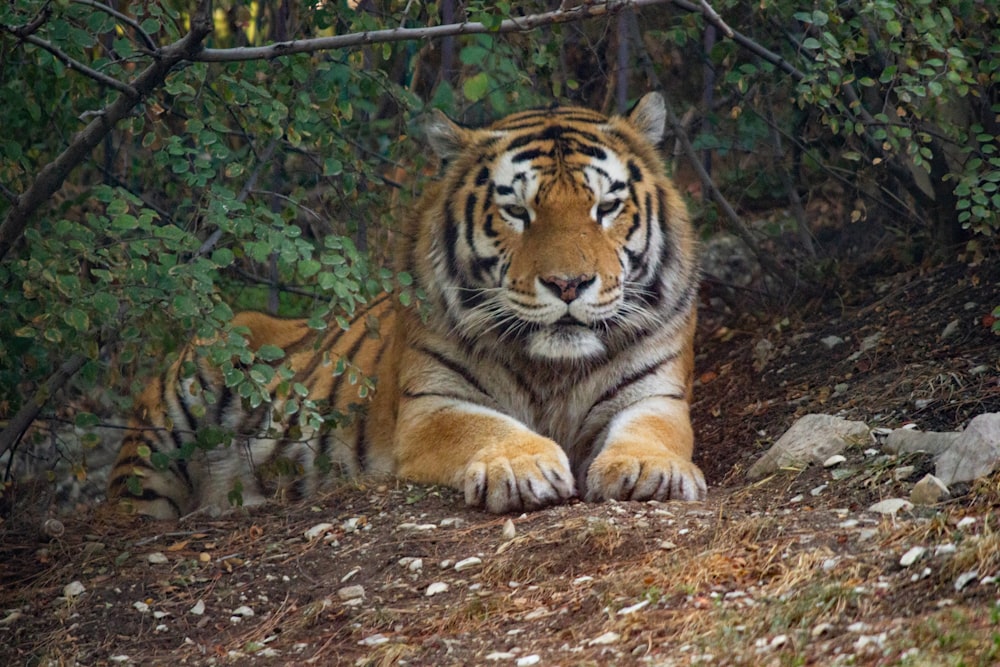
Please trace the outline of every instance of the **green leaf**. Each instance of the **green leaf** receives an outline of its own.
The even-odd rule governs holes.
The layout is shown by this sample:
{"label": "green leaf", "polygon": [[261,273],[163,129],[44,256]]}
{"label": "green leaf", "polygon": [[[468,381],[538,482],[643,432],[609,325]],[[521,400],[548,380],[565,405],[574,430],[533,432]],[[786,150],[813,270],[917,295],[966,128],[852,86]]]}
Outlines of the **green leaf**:
{"label": "green leaf", "polygon": [[489,77],[485,72],[481,72],[466,80],[463,85],[463,92],[465,96],[469,101],[474,102],[478,101],[486,95],[489,87]]}
{"label": "green leaf", "polygon": [[282,358],[285,356],[285,352],[280,347],[270,344],[264,344],[257,351],[257,357],[265,361],[274,361]]}

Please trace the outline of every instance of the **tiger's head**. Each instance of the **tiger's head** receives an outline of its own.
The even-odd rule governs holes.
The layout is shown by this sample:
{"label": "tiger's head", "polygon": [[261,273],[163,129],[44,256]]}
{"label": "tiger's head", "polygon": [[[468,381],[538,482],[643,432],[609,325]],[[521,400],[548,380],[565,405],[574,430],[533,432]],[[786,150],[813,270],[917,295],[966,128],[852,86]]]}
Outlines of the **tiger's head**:
{"label": "tiger's head", "polygon": [[666,175],[657,148],[665,129],[666,112],[662,96],[653,92],[643,97],[628,115],[610,117],[579,107],[560,107],[514,114],[482,129],[461,127],[439,112],[426,127],[430,143],[445,163],[445,172],[421,215],[415,250],[430,272],[423,285],[447,314],[447,327],[468,340],[503,347],[516,342],[532,360],[578,362],[601,358],[652,330],[681,325],[692,303],[696,272],[691,231],[684,203]]}

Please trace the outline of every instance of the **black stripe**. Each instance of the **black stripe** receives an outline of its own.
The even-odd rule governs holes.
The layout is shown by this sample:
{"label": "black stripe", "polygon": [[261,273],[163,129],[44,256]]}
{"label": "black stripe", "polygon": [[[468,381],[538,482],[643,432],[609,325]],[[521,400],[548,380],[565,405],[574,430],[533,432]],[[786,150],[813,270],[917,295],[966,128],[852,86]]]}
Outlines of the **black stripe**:
{"label": "black stripe", "polygon": [[643,368],[637,372],[625,378],[612,387],[606,390],[595,402],[587,412],[588,417],[593,410],[603,403],[613,398],[622,391],[633,385],[654,374],[666,364],[676,360],[678,356],[677,354],[671,354]]}
{"label": "black stripe", "polygon": [[539,149],[531,149],[522,151],[516,154],[512,157],[512,162],[519,163],[533,160],[541,156],[551,156],[551,152],[546,152]]}
{"label": "black stripe", "polygon": [[463,379],[469,385],[478,392],[492,399],[491,394],[481,385],[476,377],[470,373],[468,369],[455,360],[451,359],[436,351],[422,346],[414,347],[415,350],[432,358],[449,370]]}
{"label": "black stripe", "polygon": [[458,280],[460,273],[457,259],[456,250],[457,240],[459,236],[458,224],[454,217],[450,207],[446,209],[444,231],[444,241],[446,256],[446,262],[449,274],[453,279]]}
{"label": "black stripe", "polygon": [[422,392],[402,391],[402,397],[404,398],[413,400],[431,397],[448,399],[467,403],[469,402],[468,398],[454,393],[438,392]]}
{"label": "black stripe", "polygon": [[635,162],[630,160],[627,164],[627,167],[629,172],[630,178],[633,183],[640,183],[643,179],[643,175],[641,170]]}

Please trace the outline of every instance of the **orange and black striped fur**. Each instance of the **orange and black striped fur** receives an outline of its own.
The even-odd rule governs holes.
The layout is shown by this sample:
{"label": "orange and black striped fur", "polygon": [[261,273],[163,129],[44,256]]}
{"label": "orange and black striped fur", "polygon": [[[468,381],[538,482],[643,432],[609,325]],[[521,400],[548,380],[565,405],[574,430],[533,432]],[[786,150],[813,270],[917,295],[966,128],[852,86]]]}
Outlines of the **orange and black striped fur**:
{"label": "orange and black striped fur", "polygon": [[[563,107],[514,114],[482,129],[463,128],[439,113],[427,128],[429,141],[445,164],[443,178],[429,186],[399,235],[398,264],[426,294],[426,317],[386,295],[357,316],[350,330],[312,331],[302,320],[282,320],[255,313],[238,314],[236,324],[249,328],[251,348],[267,343],[284,348],[295,379],[310,389],[310,398],[341,407],[358,402],[357,388],[332,371],[341,356],[377,380],[377,390],[352,421],[311,430],[282,417],[285,398],[277,394],[270,405],[251,410],[225,390],[220,371],[201,360],[193,377],[180,377],[181,361],[198,359],[193,347],[142,395],[133,426],[160,427],[125,438],[108,492],[141,514],[170,518],[202,508],[224,508],[236,478],[241,480],[244,503],[260,502],[279,488],[307,495],[322,482],[318,458],[350,473],[388,473],[419,482],[445,484],[464,491],[467,504],[498,512],[537,508],[579,495],[593,502],[608,499],[698,499],[705,495],[704,475],[692,462],[693,434],[689,418],[698,274],[692,232],[684,203],[665,173],[656,147],[665,129],[663,97],[654,93],[644,96],[628,116],[608,117],[583,108]],[[139,452],[177,449],[206,423],[236,432],[235,445],[198,453],[184,464],[157,471]],[[261,471],[276,460],[291,461],[300,474],[275,485]],[[220,398],[214,405],[202,404],[206,388]],[[130,476],[139,476],[142,492],[128,482]]]}

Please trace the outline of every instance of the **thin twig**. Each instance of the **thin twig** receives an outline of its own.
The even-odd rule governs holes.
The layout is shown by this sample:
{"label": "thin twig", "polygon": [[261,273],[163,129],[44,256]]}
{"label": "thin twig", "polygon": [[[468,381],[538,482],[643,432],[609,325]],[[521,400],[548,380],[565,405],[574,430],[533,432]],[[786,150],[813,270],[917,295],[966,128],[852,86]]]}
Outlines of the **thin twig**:
{"label": "thin twig", "polygon": [[54,45],[34,35],[18,36],[23,41],[39,47],[51,53],[68,68],[76,71],[102,84],[134,98],[138,97],[139,93],[129,85],[94,69],[74,59]]}

